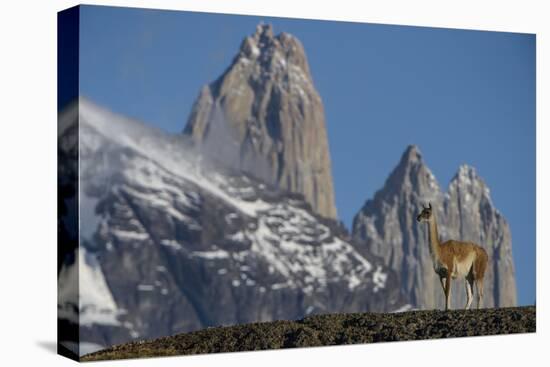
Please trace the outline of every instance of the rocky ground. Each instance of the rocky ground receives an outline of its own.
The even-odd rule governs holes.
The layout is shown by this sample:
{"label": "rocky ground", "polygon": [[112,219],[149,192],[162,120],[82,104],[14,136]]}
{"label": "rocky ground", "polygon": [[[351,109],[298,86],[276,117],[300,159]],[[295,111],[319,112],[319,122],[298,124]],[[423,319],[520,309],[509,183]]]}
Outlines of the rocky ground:
{"label": "rocky ground", "polygon": [[351,344],[473,336],[536,332],[536,306],[474,310],[432,311],[414,311],[399,313],[365,313],[318,315],[295,321],[279,321],[213,328],[146,341],[134,342],[116,346],[81,357],[82,361],[86,361],[163,356],[258,350],[346,344]]}

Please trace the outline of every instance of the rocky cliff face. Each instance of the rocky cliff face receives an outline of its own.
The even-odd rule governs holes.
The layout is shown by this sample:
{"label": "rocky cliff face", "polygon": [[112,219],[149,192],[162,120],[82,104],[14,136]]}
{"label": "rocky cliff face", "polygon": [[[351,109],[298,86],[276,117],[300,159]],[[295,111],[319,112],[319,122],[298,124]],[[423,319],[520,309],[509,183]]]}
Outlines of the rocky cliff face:
{"label": "rocky cliff face", "polygon": [[[430,202],[435,209],[442,240],[457,239],[476,242],[484,247],[489,255],[490,263],[485,282],[485,307],[496,307],[512,306],[516,304],[515,276],[511,250],[511,238],[508,224],[492,204],[487,186],[471,167],[462,166],[451,182],[447,193],[443,193],[436,179],[424,162],[417,147],[409,146],[403,155],[398,165],[390,175],[382,189],[377,192],[372,200],[368,200],[353,221],[353,235],[356,240],[362,241],[371,252],[382,257],[385,263],[401,275],[401,288],[409,303],[420,309],[442,308],[444,304],[443,292],[433,269],[430,253],[426,225],[417,223],[416,218],[423,204]],[[465,303],[464,284],[457,282],[453,282],[453,307],[463,307]]]}
{"label": "rocky cliff face", "polygon": [[244,39],[238,53],[229,68],[214,82],[204,87],[194,105],[185,130],[202,149],[218,160],[230,166],[242,169],[253,175],[285,190],[303,194],[316,213],[329,218],[336,218],[330,156],[322,101],[314,86],[303,46],[294,36],[283,32],[275,37],[270,26],[261,24],[253,35]]}
{"label": "rocky cliff face", "polygon": [[[76,264],[79,268],[79,288],[66,290],[79,293],[80,304],[60,304],[68,320],[80,321],[80,342],[92,343],[98,348],[135,339],[153,338],[212,326],[281,319],[295,319],[316,313],[394,310],[403,306],[396,274],[366,250],[358,251],[343,228],[336,222],[316,214],[302,195],[281,190],[241,172],[222,169],[209,162],[196,160],[196,155],[181,135],[171,136],[104,110],[82,99],[79,112],[80,186],[80,245]],[[61,270],[67,280],[76,277],[74,268],[68,267]]]}

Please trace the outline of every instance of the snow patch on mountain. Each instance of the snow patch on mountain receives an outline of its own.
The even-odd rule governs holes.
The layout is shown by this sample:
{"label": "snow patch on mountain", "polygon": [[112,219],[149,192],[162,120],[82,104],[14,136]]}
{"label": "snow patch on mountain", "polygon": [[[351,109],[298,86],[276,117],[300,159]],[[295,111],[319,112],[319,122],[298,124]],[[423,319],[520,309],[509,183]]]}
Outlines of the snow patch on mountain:
{"label": "snow patch on mountain", "polygon": [[[111,325],[116,326],[121,324],[116,317],[122,313],[118,308],[106,283],[101,268],[94,255],[92,254],[83,247],[77,249],[78,257],[78,262],[66,267],[62,268],[59,277],[58,298],[64,302],[58,305],[59,317],[79,324],[83,326],[89,326],[94,324]],[[74,308],[78,303],[78,313]]]}
{"label": "snow patch on mountain", "polygon": [[117,316],[120,312],[106,283],[101,269],[94,255],[90,253],[82,246],[79,251],[79,272],[78,276],[79,286],[79,321],[81,325],[90,325],[94,323],[108,325],[120,325]]}

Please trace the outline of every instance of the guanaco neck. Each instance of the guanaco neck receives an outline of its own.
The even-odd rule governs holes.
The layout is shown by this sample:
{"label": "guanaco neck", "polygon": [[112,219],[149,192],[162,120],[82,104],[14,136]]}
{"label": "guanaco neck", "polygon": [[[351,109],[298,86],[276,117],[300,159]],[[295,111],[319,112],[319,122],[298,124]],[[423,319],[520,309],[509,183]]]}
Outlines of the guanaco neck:
{"label": "guanaco neck", "polygon": [[440,256],[440,242],[439,237],[435,215],[432,214],[428,222],[429,233],[430,252],[434,261],[439,260]]}

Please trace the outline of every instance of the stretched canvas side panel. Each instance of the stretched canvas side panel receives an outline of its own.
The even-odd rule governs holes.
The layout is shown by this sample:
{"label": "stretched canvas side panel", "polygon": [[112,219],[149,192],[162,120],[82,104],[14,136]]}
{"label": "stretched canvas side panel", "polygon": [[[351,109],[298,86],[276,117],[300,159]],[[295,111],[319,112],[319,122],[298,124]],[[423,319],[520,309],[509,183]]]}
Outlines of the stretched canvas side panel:
{"label": "stretched canvas side panel", "polygon": [[74,7],[58,13],[58,169],[58,263],[57,267],[58,283],[58,353],[72,359],[79,360],[79,310],[78,247],[79,241],[78,188],[78,115],[79,75],[79,7]]}

